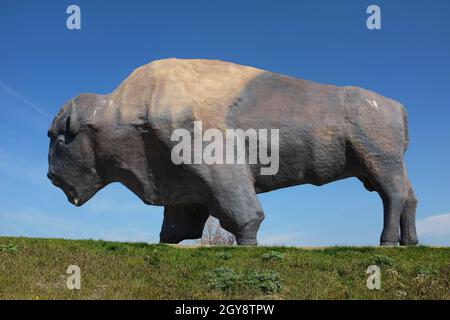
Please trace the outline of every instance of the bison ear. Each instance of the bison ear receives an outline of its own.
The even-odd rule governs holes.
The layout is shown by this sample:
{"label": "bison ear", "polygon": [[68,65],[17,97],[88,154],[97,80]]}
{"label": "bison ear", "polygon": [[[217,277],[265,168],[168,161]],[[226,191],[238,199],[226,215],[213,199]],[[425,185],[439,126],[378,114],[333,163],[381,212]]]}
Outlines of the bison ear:
{"label": "bison ear", "polygon": [[52,130],[53,126],[52,125],[48,128],[47,133],[48,138],[51,138],[52,136]]}
{"label": "bison ear", "polygon": [[76,135],[79,131],[80,127],[78,116],[74,102],[72,101],[70,105],[70,114],[69,127],[69,131],[72,135]]}

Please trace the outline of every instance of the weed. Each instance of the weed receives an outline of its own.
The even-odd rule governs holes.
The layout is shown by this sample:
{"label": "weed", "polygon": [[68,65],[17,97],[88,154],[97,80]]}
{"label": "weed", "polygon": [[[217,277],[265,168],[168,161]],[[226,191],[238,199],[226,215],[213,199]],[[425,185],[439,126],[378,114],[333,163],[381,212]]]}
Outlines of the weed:
{"label": "weed", "polygon": [[19,249],[17,245],[12,243],[7,243],[9,244],[0,244],[0,252],[5,253],[12,254],[17,253]]}
{"label": "weed", "polygon": [[381,268],[384,267],[390,267],[394,265],[394,260],[391,258],[387,256],[383,255],[373,255],[375,256],[371,256],[370,258],[366,260],[366,264],[369,265],[376,265]]}
{"label": "weed", "polygon": [[239,276],[235,272],[235,271],[229,268],[225,267],[221,267],[212,271],[209,275],[209,281],[208,285],[211,289],[215,290],[219,290],[225,292],[231,291],[237,289],[238,284],[239,280]]}
{"label": "weed", "polygon": [[217,257],[223,260],[228,260],[233,256],[230,253],[221,251],[222,252],[218,252],[217,255]]}
{"label": "weed", "polygon": [[416,272],[418,276],[432,276],[437,275],[439,271],[437,267],[433,266],[425,266],[421,265],[416,268]]}
{"label": "weed", "polygon": [[245,286],[251,288],[251,289],[260,291],[265,294],[271,294],[279,292],[281,289],[281,282],[279,274],[277,272],[269,271],[262,272],[254,272],[244,275],[242,280]]}
{"label": "weed", "polygon": [[253,272],[242,274],[238,274],[232,269],[225,267],[220,267],[209,274],[209,281],[208,285],[211,289],[226,292],[237,291],[240,289],[260,292],[264,294],[270,294],[278,292],[281,290],[281,282],[279,274],[276,272],[271,271]]}
{"label": "weed", "polygon": [[263,254],[262,256],[262,260],[265,261],[281,261],[284,259],[284,255],[282,253],[275,251],[270,251],[268,252]]}
{"label": "weed", "polygon": [[152,251],[151,254],[145,256],[144,259],[145,262],[147,266],[155,268],[159,268],[161,261],[160,256],[157,250],[156,249]]}

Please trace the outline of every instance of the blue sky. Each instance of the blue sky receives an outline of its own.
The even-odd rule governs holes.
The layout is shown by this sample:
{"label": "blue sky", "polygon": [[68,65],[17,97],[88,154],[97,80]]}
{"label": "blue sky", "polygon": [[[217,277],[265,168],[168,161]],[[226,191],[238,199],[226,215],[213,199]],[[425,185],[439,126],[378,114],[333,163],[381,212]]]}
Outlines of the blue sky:
{"label": "blue sky", "polygon": [[[157,242],[162,219],[162,207],[147,206],[123,186],[116,184],[106,187],[84,206],[75,209],[61,192],[46,179],[48,143],[46,132],[51,120],[65,101],[82,92],[109,93],[137,67],[153,60],[167,57],[221,59],[319,82],[341,85],[357,85],[401,101],[408,110],[411,143],[406,157],[409,174],[419,200],[417,215],[420,239],[424,244],[450,245],[450,1],[423,1],[203,1],[8,1],[0,0],[0,223],[0,235],[7,236],[82,238]],[[377,245],[382,225],[382,204],[377,194],[367,192],[357,179],[348,179],[320,187],[300,186],[259,195],[266,216],[259,233],[260,242],[268,244],[311,245]],[[371,3],[381,6],[382,29],[370,31],[366,27],[366,9]],[[81,7],[82,30],[66,29],[66,7],[75,3]]]}

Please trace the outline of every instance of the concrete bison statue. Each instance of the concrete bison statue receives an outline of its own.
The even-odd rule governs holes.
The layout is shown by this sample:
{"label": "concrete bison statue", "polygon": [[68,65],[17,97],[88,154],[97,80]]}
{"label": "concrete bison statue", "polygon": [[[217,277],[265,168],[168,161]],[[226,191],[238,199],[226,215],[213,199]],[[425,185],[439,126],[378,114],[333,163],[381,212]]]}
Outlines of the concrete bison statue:
{"label": "concrete bison statue", "polygon": [[[340,87],[315,83],[228,62],[204,60],[164,59],[139,67],[115,90],[107,95],[81,94],[65,104],[54,119],[48,132],[50,138],[48,178],[64,191],[70,202],[79,207],[109,183],[121,182],[147,204],[164,206],[164,219],[159,240],[164,243],[177,243],[185,239],[200,238],[209,214],[218,218],[222,227],[235,235],[239,245],[256,245],[258,228],[265,217],[256,194],[281,188],[303,184],[321,185],[350,177],[357,177],[369,191],[378,191],[384,206],[384,224],[380,241],[381,245],[414,245],[418,243],[415,227],[416,198],[407,176],[403,157],[408,145],[408,131],[405,110],[400,103],[359,87]],[[174,163],[172,152],[177,143],[173,138],[173,132],[180,128],[195,134],[195,124],[201,122],[203,130],[213,129],[220,133],[229,128],[248,130],[278,129],[278,143],[269,147],[269,152],[278,154],[279,163],[274,174],[261,174],[264,165],[260,161],[239,163]],[[249,152],[256,146],[245,143],[245,151]]]}

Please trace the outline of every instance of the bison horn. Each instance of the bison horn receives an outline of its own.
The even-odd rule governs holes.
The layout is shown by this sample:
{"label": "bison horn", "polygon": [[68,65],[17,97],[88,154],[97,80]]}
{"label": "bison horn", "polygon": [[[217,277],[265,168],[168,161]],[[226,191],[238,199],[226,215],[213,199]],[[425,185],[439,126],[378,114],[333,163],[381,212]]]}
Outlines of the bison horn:
{"label": "bison horn", "polygon": [[78,116],[74,102],[72,101],[70,105],[70,113],[69,130],[72,135],[76,135],[78,133],[80,126],[78,118]]}

